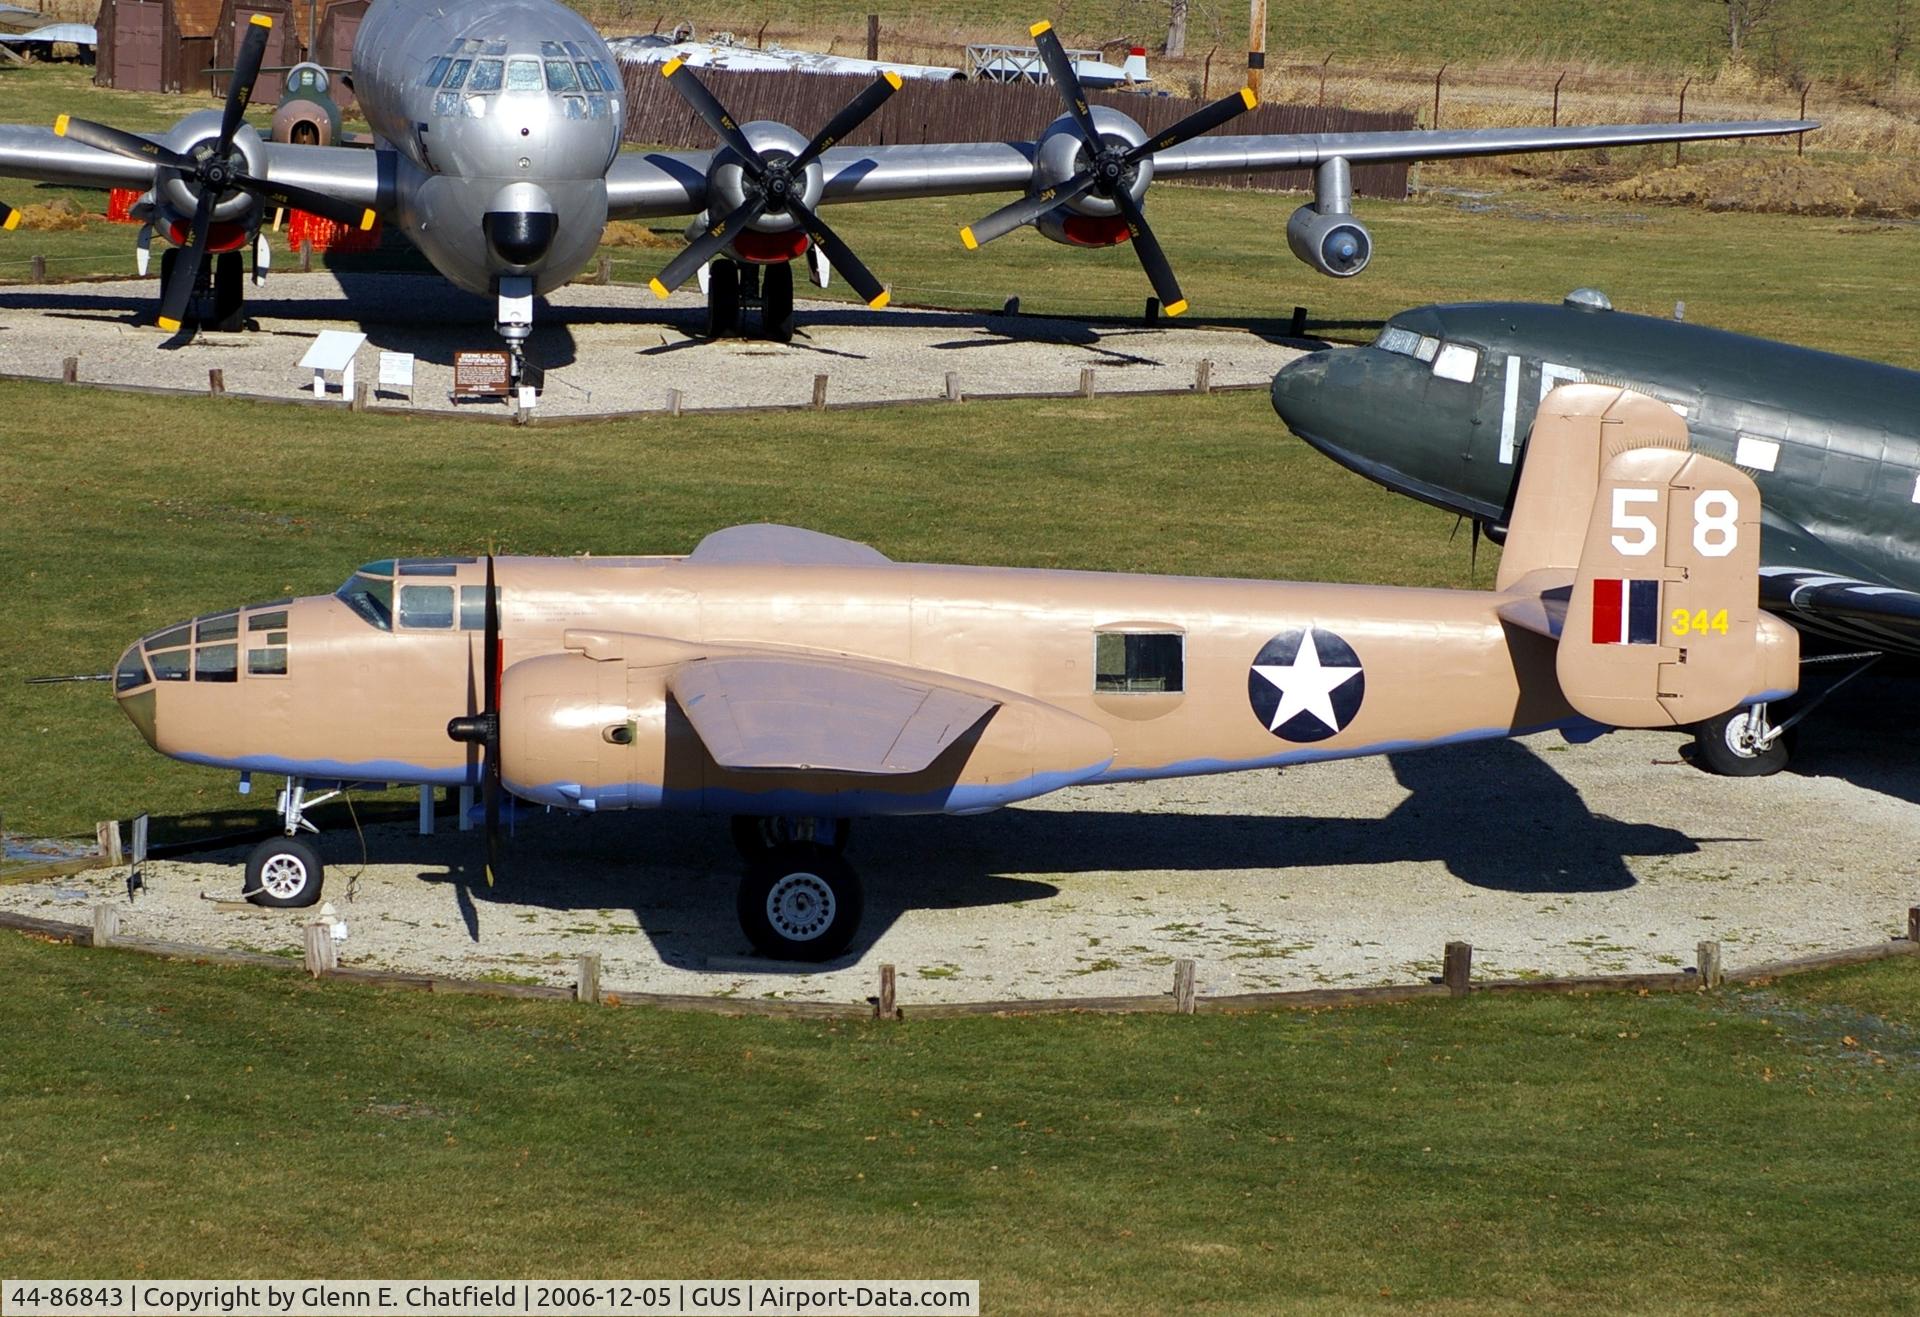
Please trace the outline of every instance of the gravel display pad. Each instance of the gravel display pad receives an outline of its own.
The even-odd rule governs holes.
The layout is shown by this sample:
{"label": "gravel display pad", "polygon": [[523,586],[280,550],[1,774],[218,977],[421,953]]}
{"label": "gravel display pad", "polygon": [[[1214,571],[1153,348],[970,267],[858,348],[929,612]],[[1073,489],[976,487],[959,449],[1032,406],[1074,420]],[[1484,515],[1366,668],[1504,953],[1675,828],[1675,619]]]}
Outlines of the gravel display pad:
{"label": "gravel display pad", "polygon": [[[1622,732],[1579,746],[1550,735],[1274,771],[1073,790],[984,817],[860,821],[847,853],[868,884],[867,922],[851,956],[820,969],[753,962],[734,915],[736,863],[724,820],[673,816],[534,817],[507,844],[498,885],[485,886],[481,835],[390,826],[369,831],[366,868],[352,828],[333,828],[320,841],[329,866],[326,895],[349,925],[342,964],[514,981],[570,983],[578,953],[600,952],[606,989],[857,1002],[874,992],[878,963],[898,965],[900,1004],[1155,993],[1169,989],[1174,957],[1196,958],[1201,993],[1416,982],[1435,974],[1447,939],[1471,941],[1479,976],[1666,970],[1692,964],[1697,941],[1719,939],[1729,967],[1883,941],[1920,899],[1915,857],[1920,777],[1912,699],[1896,681],[1860,682],[1843,708],[1809,722],[1794,768],[1770,779],[1713,778],[1685,762],[1677,733]],[[239,894],[243,850],[150,865],[151,892],[126,907],[118,874],[0,888],[0,907],[85,924],[92,901],[120,899],[125,934],[299,955],[302,912],[230,912],[201,897]]]}
{"label": "gravel display pad", "polygon": [[[1241,329],[1145,327],[896,308],[875,312],[843,303],[801,301],[793,343],[700,339],[705,299],[685,290],[663,304],[643,286],[575,284],[540,299],[528,356],[547,370],[537,416],[560,417],[665,410],[671,390],[679,390],[683,409],[810,404],[816,375],[827,374],[829,403],[929,400],[946,396],[946,373],[956,371],[963,394],[1068,393],[1079,388],[1082,369],[1093,368],[1100,393],[1191,388],[1200,362],[1208,359],[1214,386],[1263,385],[1301,350]],[[412,402],[393,390],[375,395],[372,405],[386,409],[506,416],[502,401],[450,401],[455,351],[498,348],[491,304],[430,275],[317,273],[272,275],[264,288],[248,288],[248,313],[258,328],[246,333],[204,333],[182,348],[162,349],[168,337],[150,324],[158,286],[155,279],[0,289],[0,373],[60,380],[66,357],[79,357],[79,381],[207,390],[209,369],[221,369],[227,393],[311,400],[311,373],[296,364],[322,329],[358,329],[369,335],[355,362],[359,381],[376,383],[380,351],[412,353],[416,360]]]}

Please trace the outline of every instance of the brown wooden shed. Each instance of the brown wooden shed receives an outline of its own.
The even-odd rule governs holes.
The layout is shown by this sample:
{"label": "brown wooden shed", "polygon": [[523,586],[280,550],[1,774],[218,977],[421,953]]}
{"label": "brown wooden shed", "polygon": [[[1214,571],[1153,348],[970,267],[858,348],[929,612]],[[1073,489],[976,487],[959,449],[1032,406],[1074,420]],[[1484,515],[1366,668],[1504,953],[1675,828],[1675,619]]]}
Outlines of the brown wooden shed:
{"label": "brown wooden shed", "polygon": [[214,61],[214,30],[222,0],[102,0],[95,19],[99,39],[95,85],[150,92],[175,92],[207,86],[206,68]]}
{"label": "brown wooden shed", "polygon": [[[351,67],[353,46],[359,26],[372,0],[320,0],[323,4],[314,43],[307,58],[330,68],[346,69]],[[344,110],[355,103],[352,93],[336,78],[332,85],[334,99]]]}
{"label": "brown wooden shed", "polygon": [[[253,16],[264,15],[272,20],[273,25],[262,62],[267,68],[291,66],[304,59],[303,40],[305,25],[295,11],[293,0],[219,0],[217,16],[213,25],[213,65],[229,69],[234,65],[238,49]],[[262,72],[253,89],[252,100],[270,104],[278,99],[284,87],[284,75],[277,72]],[[227,74],[214,75],[213,85],[216,94],[224,96],[228,83]]]}

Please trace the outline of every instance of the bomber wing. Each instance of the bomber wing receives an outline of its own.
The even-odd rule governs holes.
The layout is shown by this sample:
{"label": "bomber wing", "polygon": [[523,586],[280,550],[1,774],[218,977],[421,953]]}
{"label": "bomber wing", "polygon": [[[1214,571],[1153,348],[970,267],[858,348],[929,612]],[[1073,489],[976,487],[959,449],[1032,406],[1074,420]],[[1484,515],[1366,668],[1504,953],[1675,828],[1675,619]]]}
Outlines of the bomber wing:
{"label": "bomber wing", "polygon": [[1896,587],[1833,574],[1790,567],[1774,566],[1760,568],[1760,593],[1762,606],[1807,630],[1855,643],[1863,642],[1910,653],[1920,646],[1920,593]]}
{"label": "bomber wing", "polygon": [[829,659],[769,655],[708,658],[684,664],[668,679],[668,687],[718,765],[735,770],[806,770],[882,775],[919,773],[1001,705],[997,700],[943,683],[935,674],[873,670]]}
{"label": "bomber wing", "polygon": [[[155,184],[156,163],[102,150],[56,134],[51,128],[0,123],[0,175],[71,186],[146,190]],[[261,180],[270,185],[308,189],[339,201],[385,213],[391,209],[393,165],[391,152],[354,147],[299,146],[261,141],[268,167]],[[142,139],[165,147],[165,134],[137,134]]]}

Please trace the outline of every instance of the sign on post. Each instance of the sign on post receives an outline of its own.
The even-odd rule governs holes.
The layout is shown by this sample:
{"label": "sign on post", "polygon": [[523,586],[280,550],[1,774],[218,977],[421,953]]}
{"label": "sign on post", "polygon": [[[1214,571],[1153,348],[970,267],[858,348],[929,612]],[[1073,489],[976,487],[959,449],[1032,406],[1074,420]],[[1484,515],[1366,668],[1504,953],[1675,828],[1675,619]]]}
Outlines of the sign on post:
{"label": "sign on post", "polygon": [[458,397],[480,397],[507,398],[511,392],[511,364],[509,352],[502,350],[473,350],[455,352],[453,396]]}

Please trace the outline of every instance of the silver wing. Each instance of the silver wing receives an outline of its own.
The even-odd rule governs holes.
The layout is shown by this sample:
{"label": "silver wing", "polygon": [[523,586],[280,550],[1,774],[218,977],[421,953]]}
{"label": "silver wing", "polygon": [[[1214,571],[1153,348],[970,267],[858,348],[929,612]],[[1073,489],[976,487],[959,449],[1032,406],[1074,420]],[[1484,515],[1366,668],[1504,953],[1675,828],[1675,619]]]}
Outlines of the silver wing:
{"label": "silver wing", "polygon": [[[254,138],[246,149],[260,151],[264,166],[261,176],[273,183],[308,188],[389,216],[393,198],[393,152],[357,148],[288,145]],[[49,128],[0,123],[0,175],[79,187],[149,189],[155,182],[154,165],[101,151],[57,135]],[[149,140],[166,143],[170,134],[140,134]]]}

